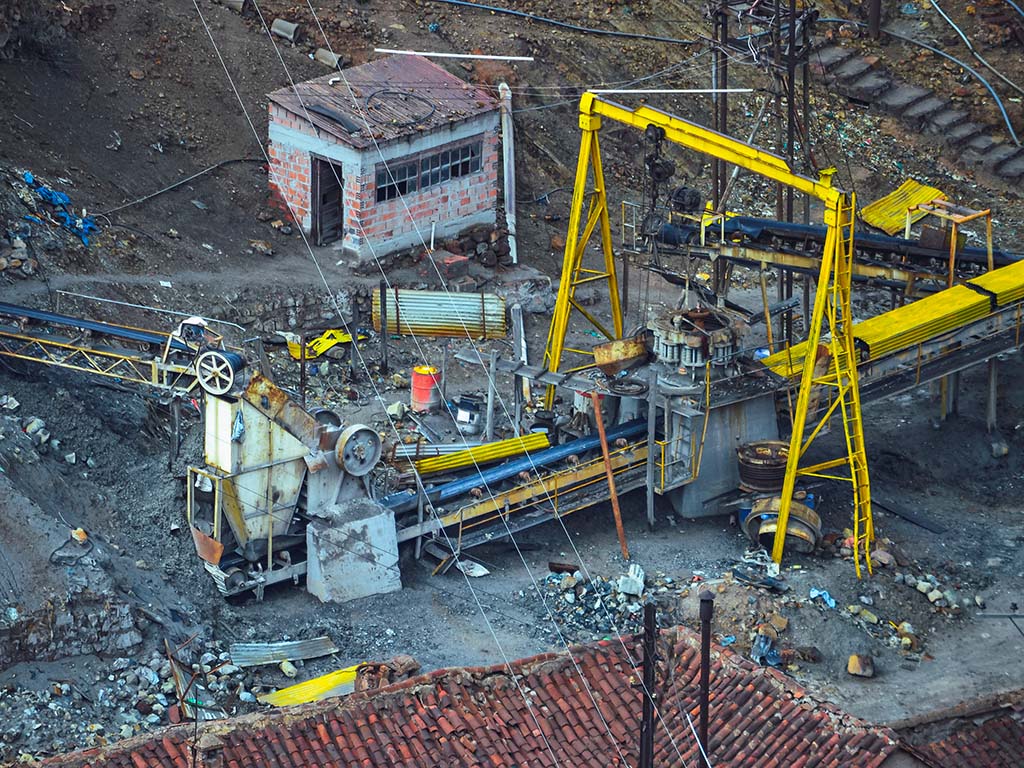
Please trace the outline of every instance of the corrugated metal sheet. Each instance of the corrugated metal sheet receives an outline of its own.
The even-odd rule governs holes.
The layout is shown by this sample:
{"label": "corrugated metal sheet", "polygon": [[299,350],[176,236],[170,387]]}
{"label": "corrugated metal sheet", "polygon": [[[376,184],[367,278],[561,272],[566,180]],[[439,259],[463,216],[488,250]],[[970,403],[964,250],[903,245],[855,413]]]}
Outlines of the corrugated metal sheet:
{"label": "corrugated metal sheet", "polygon": [[1008,304],[1024,299],[1024,260],[1011,265],[998,269],[976,278],[967,281],[969,286],[973,286],[994,296],[997,307],[1002,307]]}
{"label": "corrugated metal sheet", "polygon": [[[507,336],[505,300],[496,294],[406,290],[396,288],[387,292],[387,317],[389,333],[410,335],[464,337],[468,334],[474,338],[501,339]],[[379,287],[373,291],[372,304],[372,319],[375,330],[381,331],[381,296]]]}
{"label": "corrugated metal sheet", "polygon": [[[940,189],[923,185],[910,178],[896,190],[862,208],[859,216],[864,222],[885,232],[891,236],[904,231],[908,209],[922,203],[926,203],[936,199],[948,199]],[[928,214],[918,211],[912,214],[912,221],[916,222]]]}
{"label": "corrugated metal sheet", "polygon": [[259,695],[257,700],[261,703],[277,706],[285,706],[313,702],[336,696],[345,695],[353,691],[357,671],[360,665],[354,665],[279,690],[275,692]]}
{"label": "corrugated metal sheet", "polygon": [[857,324],[854,328],[854,338],[867,347],[870,359],[878,359],[899,349],[910,347],[979,319],[989,313],[991,305],[989,297],[980,294],[964,286],[956,286]]}
{"label": "corrugated metal sheet", "polygon": [[323,636],[307,640],[286,641],[275,643],[239,643],[231,644],[229,651],[232,663],[241,667],[245,667],[276,663],[286,660],[312,659],[336,653],[340,651],[329,637]]}
{"label": "corrugated metal sheet", "polygon": [[498,100],[482,89],[472,86],[422,56],[389,56],[344,71],[351,93],[343,80],[331,85],[330,80],[339,78],[337,72],[269,93],[270,100],[305,120],[309,119],[319,129],[354,147],[361,148],[372,146],[374,140],[381,142],[426,132],[488,112],[496,112],[499,107]]}
{"label": "corrugated metal sheet", "polygon": [[548,435],[543,433],[532,433],[522,436],[518,436],[504,440],[485,444],[449,455],[426,458],[415,462],[416,467],[420,474],[429,474],[456,469],[473,465],[479,465],[549,447],[550,443]]}

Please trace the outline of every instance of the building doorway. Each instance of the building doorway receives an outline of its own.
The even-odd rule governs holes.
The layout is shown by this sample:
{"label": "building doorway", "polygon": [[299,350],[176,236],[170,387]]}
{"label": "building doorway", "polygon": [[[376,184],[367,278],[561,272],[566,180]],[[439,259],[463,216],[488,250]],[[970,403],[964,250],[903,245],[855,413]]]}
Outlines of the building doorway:
{"label": "building doorway", "polygon": [[314,239],[317,245],[325,245],[343,238],[344,216],[343,201],[342,166],[320,158],[313,158],[313,208],[312,215]]}

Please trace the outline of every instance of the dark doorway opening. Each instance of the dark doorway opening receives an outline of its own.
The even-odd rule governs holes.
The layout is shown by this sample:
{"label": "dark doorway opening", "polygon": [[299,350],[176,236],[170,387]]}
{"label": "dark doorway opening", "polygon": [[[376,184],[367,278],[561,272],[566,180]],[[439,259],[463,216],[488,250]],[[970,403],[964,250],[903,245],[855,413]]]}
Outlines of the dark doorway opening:
{"label": "dark doorway opening", "polygon": [[343,238],[344,220],[342,174],[342,166],[320,158],[313,158],[313,195],[314,205],[312,214],[314,235],[316,245],[325,245]]}

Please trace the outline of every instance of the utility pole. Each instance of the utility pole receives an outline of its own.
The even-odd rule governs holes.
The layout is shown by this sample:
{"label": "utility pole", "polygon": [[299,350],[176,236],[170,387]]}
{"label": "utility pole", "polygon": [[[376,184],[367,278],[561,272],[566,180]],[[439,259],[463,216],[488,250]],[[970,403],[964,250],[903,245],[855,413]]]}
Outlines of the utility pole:
{"label": "utility pole", "polygon": [[653,768],[654,734],[655,723],[654,714],[654,698],[657,629],[656,620],[656,605],[652,602],[647,602],[644,607],[643,666],[643,709],[640,739],[640,756],[638,768]]}

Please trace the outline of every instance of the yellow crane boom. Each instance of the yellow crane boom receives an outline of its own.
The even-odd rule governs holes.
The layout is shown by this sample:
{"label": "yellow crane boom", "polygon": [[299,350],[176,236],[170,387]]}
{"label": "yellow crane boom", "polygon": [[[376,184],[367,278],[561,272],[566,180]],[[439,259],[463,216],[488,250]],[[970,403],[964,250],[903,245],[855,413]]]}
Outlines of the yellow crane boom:
{"label": "yellow crane boom", "polygon": [[[598,137],[604,119],[644,130],[654,125],[664,131],[664,138],[682,147],[725,161],[822,201],[827,232],[808,331],[807,348],[817,350],[814,358],[829,364],[804,366],[793,417],[789,454],[772,557],[781,562],[792,496],[798,476],[827,477],[851,482],[854,506],[854,552],[859,577],[862,553],[870,572],[870,545],[873,538],[869,485],[852,328],[850,296],[853,261],[854,196],[832,186],[833,169],[824,170],[816,180],[794,172],[782,157],[649,106],[632,109],[587,92],[580,98],[579,125],[582,133],[559,291],[549,332],[544,364],[551,373],[562,373],[563,354],[567,352],[589,356],[589,351],[566,347],[565,341],[574,309],[609,340],[623,337],[623,316],[615,267],[607,195]],[[832,415],[839,415],[843,421],[846,450],[842,456],[809,466],[799,466],[807,450]],[[613,328],[609,330],[576,300],[577,287],[591,282],[607,283]],[[595,267],[584,264],[587,242],[598,231],[603,262]],[[818,393],[827,388],[830,397],[814,396],[812,409],[812,391]],[[846,466],[849,476],[829,473]],[[549,407],[553,400],[553,386],[547,392]],[[826,402],[823,414],[815,406]],[[589,367],[593,361],[569,370]]]}

